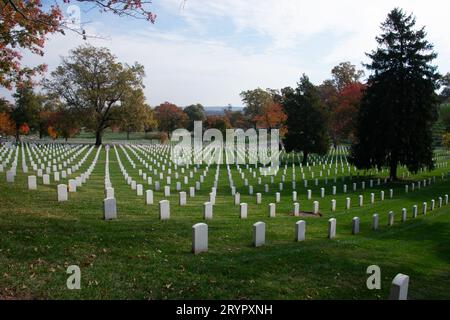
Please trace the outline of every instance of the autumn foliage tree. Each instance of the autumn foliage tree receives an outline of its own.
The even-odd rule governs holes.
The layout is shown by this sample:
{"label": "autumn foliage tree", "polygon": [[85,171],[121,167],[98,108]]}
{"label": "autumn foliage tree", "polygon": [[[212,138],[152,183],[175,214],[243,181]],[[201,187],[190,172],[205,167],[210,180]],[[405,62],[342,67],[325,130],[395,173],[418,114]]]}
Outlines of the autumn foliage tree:
{"label": "autumn foliage tree", "polygon": [[44,55],[44,47],[47,35],[54,33],[60,33],[64,34],[66,30],[71,30],[86,38],[86,31],[71,27],[70,21],[63,18],[61,4],[78,3],[88,4],[91,8],[97,8],[101,12],[114,14],[120,16],[149,20],[152,24],[157,16],[149,10],[150,1],[140,0],[55,0],[50,7],[45,8],[40,0],[1,0],[0,5],[0,86],[11,89],[14,84],[19,88],[23,82],[30,82],[31,77],[37,73],[43,73],[46,69],[46,65],[40,65],[33,67],[22,66],[22,56],[24,52],[30,52],[39,55]]}
{"label": "autumn foliage tree", "polygon": [[287,130],[285,123],[287,119],[287,115],[283,110],[282,104],[274,102],[266,105],[264,109],[263,113],[255,117],[254,120],[256,123],[258,128],[274,129],[278,129],[282,138],[286,134]]}
{"label": "autumn foliage tree", "polygon": [[170,133],[176,129],[185,127],[187,124],[189,119],[185,112],[183,112],[183,109],[169,102],[164,102],[155,108],[155,116],[158,123],[158,128],[161,132]]}
{"label": "autumn foliage tree", "polygon": [[244,114],[242,111],[236,110],[238,111],[233,111],[232,107],[230,105],[228,108],[224,110],[224,113],[232,127],[233,128],[247,129],[253,126],[252,125],[252,124]]}
{"label": "autumn foliage tree", "polygon": [[58,136],[64,138],[66,141],[74,136],[78,133],[80,129],[80,125],[81,121],[78,112],[73,109],[61,107],[60,109],[55,112],[52,116],[54,118],[51,122]]}
{"label": "autumn foliage tree", "polygon": [[14,122],[11,118],[8,112],[0,112],[0,134],[8,136],[13,135],[14,135],[16,131],[16,127]]}
{"label": "autumn foliage tree", "polygon": [[231,128],[231,125],[226,116],[214,115],[212,115],[207,117],[206,122],[208,130],[209,129],[218,129],[222,134],[225,138],[226,132],[226,130]]}
{"label": "autumn foliage tree", "polygon": [[357,116],[364,91],[364,85],[358,82],[354,82],[346,85],[337,93],[335,101],[335,106],[330,115],[330,131],[333,142],[335,146],[341,141],[347,139],[353,139],[355,133]]}

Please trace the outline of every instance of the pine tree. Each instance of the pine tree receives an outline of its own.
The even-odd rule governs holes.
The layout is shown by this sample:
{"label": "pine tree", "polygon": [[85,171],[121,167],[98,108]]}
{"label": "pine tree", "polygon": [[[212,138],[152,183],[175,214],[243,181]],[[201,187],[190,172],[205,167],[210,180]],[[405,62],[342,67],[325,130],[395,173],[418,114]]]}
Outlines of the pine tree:
{"label": "pine tree", "polygon": [[397,168],[399,164],[407,166],[410,171],[415,172],[420,168],[425,166],[429,168],[433,168],[432,126],[437,116],[437,101],[435,91],[438,87],[439,76],[436,71],[436,67],[430,64],[437,56],[433,51],[433,46],[425,39],[426,35],[424,28],[414,31],[415,19],[412,15],[407,15],[400,9],[396,8],[390,12],[386,20],[381,26],[382,34],[377,38],[378,48],[367,55],[373,61],[365,67],[373,73],[369,78],[358,116],[356,140],[351,149],[350,161],[362,169],[374,167],[389,166],[391,180],[397,180]]}
{"label": "pine tree", "polygon": [[287,127],[287,133],[284,140],[284,144],[287,151],[303,151],[303,164],[306,165],[308,156],[311,153],[325,154],[328,150],[329,146],[329,138],[327,132],[327,126],[328,120],[327,115],[321,103],[318,89],[311,83],[306,75],[303,75],[296,89],[286,88],[282,90],[283,95],[282,104],[287,117],[286,125]]}

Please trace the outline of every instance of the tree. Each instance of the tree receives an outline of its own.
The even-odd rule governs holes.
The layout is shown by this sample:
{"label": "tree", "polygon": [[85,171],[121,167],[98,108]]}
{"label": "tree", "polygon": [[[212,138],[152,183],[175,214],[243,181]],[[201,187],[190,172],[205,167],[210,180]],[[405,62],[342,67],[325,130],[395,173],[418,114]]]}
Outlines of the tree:
{"label": "tree", "polygon": [[360,70],[357,70],[355,65],[353,65],[349,62],[343,62],[333,68],[331,72],[332,74],[332,80],[335,87],[339,92],[346,86],[352,83],[359,82],[364,75],[364,71]]}
{"label": "tree", "polygon": [[10,135],[14,135],[16,132],[16,127],[14,122],[11,118],[8,112],[0,112],[0,134],[8,136]]}
{"label": "tree", "polygon": [[252,123],[246,118],[242,111],[233,111],[231,104],[230,106],[224,110],[225,117],[227,117],[228,121],[232,127],[233,128],[247,129],[251,127]]}
{"label": "tree", "polygon": [[282,138],[286,133],[287,129],[285,125],[286,119],[287,121],[287,116],[283,110],[282,105],[276,102],[266,105],[263,114],[256,116],[255,119],[258,128],[279,129],[280,135]]}
{"label": "tree", "polygon": [[138,89],[125,94],[124,94],[121,101],[121,105],[119,110],[117,110],[120,115],[118,122],[119,128],[127,133],[127,140],[129,140],[129,134],[132,132],[138,132],[144,130],[147,119],[147,114],[146,112],[147,106],[145,103],[145,98],[142,89]]}
{"label": "tree", "polygon": [[80,128],[80,120],[79,113],[74,109],[68,108],[61,105],[58,110],[53,114],[54,119],[51,122],[58,136],[63,137],[66,141],[74,136],[79,132]]}
{"label": "tree", "polygon": [[444,76],[443,76],[441,81],[442,83],[443,88],[441,92],[440,97],[441,103],[450,103],[450,73],[448,73]]}
{"label": "tree", "polygon": [[23,135],[28,135],[28,134],[30,131],[30,129],[27,123],[22,123],[21,125],[20,123],[18,130],[18,134]]}
{"label": "tree", "polygon": [[187,131],[188,130],[192,131],[194,128],[194,121],[202,121],[202,122],[206,120],[206,117],[204,107],[200,104],[196,104],[185,107],[183,110],[185,112],[189,119],[187,127]]}
{"label": "tree", "polygon": [[450,103],[446,104],[442,104],[439,109],[439,122],[443,127],[445,131],[450,132]]}
{"label": "tree", "polygon": [[364,90],[364,85],[358,82],[354,82],[343,87],[341,91],[337,93],[335,101],[336,107],[330,112],[330,131],[333,142],[336,147],[342,140],[354,138],[356,127],[356,119],[359,109]]}
{"label": "tree", "polygon": [[231,124],[229,122],[227,117],[223,116],[215,115],[211,115],[213,116],[208,116],[206,121],[208,130],[209,129],[213,129],[212,128],[220,130],[223,136],[225,137],[226,135],[226,129],[230,129],[231,128]]}
{"label": "tree", "polygon": [[245,91],[240,94],[241,98],[245,105],[244,114],[248,117],[256,128],[256,122],[255,117],[260,115],[264,112],[264,108],[269,104],[273,102],[271,94],[265,90],[261,89],[262,88],[257,88],[257,89]]}
{"label": "tree", "polygon": [[52,78],[45,81],[45,87],[51,92],[62,98],[67,107],[76,109],[82,116],[84,125],[96,135],[96,146],[101,145],[103,132],[114,123],[120,120],[120,104],[124,100],[126,93],[143,88],[143,81],[144,71],[143,66],[137,63],[131,66],[118,62],[107,48],[97,48],[89,45],[85,45],[72,50],[69,56],[62,59],[62,63],[51,74]]}
{"label": "tree", "polygon": [[389,166],[391,180],[397,180],[397,164],[406,165],[410,171],[415,172],[423,166],[433,168],[432,127],[437,118],[437,98],[435,92],[438,86],[439,76],[436,72],[436,67],[429,64],[437,56],[433,51],[433,46],[425,39],[426,35],[424,28],[414,31],[415,21],[412,15],[407,15],[400,9],[396,8],[390,12],[386,20],[381,26],[382,34],[376,38],[378,45],[377,49],[368,54],[372,61],[365,67],[373,72],[369,78],[358,116],[356,140],[351,149],[350,161],[360,168],[380,167],[385,165]]}
{"label": "tree", "polygon": [[144,121],[144,131],[147,132],[155,130],[158,126],[158,123],[156,119],[154,110],[152,110],[150,106],[146,104],[145,103],[144,115],[143,113]]}
{"label": "tree", "polygon": [[16,101],[12,111],[11,116],[16,125],[16,138],[18,139],[20,134],[19,129],[22,124],[27,124],[28,131],[34,131],[39,130],[39,112],[41,111],[42,103],[42,99],[40,95],[35,94],[30,84],[29,83],[18,88],[15,94],[13,95]]}
{"label": "tree", "polygon": [[158,122],[158,127],[161,132],[170,133],[176,129],[185,127],[188,121],[188,116],[183,112],[182,108],[179,107],[169,102],[166,102],[161,104],[155,108],[155,116]]}
{"label": "tree", "polygon": [[3,98],[0,98],[0,113],[4,112],[10,114],[13,108],[13,107],[11,103],[7,100]]}
{"label": "tree", "polygon": [[303,75],[300,80],[296,89],[290,88],[289,87],[282,90],[283,96],[283,107],[287,117],[286,125],[287,127],[287,133],[284,139],[285,147],[288,152],[293,151],[303,151],[303,157],[302,164],[306,165],[309,153],[326,154],[329,147],[328,130],[327,126],[328,120],[326,112],[321,104],[319,93],[318,89],[311,83],[306,75]]}
{"label": "tree", "polygon": [[104,13],[112,13],[116,15],[148,20],[153,24],[156,17],[148,8],[150,1],[136,0],[57,0],[45,10],[40,0],[2,0],[0,5],[0,85],[10,89],[14,83],[19,88],[23,82],[30,82],[32,76],[38,73],[43,73],[46,69],[45,64],[34,67],[21,67],[22,54],[27,51],[42,56],[47,35],[58,32],[63,34],[68,30],[76,32],[84,38],[88,37],[84,29],[71,27],[71,22],[64,19],[60,5],[73,2],[86,3]]}
{"label": "tree", "polygon": [[443,147],[447,149],[447,150],[450,149],[450,132],[446,132],[442,137],[442,143]]}

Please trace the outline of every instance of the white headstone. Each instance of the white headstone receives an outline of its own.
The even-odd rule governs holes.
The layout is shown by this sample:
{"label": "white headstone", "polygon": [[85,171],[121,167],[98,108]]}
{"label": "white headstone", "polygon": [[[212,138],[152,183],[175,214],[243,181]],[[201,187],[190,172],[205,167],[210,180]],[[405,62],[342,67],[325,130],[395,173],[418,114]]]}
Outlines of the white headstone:
{"label": "white headstone", "polygon": [[409,280],[409,276],[402,274],[397,274],[395,278],[393,280],[391,286],[389,298],[391,300],[407,300],[408,292]]}
{"label": "white headstone", "polygon": [[276,205],[274,203],[270,203],[268,206],[269,213],[269,217],[272,218],[274,218],[276,215]]}
{"label": "white headstone", "polygon": [[185,206],[187,201],[187,199],[186,201],[187,196],[186,192],[179,192],[179,205],[181,206]]}
{"label": "white headstone", "polygon": [[211,202],[206,202],[204,203],[203,216],[205,220],[208,220],[213,218],[213,207]]}
{"label": "white headstone", "polygon": [[146,193],[146,204],[148,205],[153,204],[153,191],[151,190],[147,190]]}
{"label": "white headstone", "polygon": [[331,239],[335,238],[336,234],[336,219],[334,218],[332,218],[328,220],[328,238]]}
{"label": "white headstone", "polygon": [[116,202],[115,198],[105,198],[103,202],[104,218],[105,220],[109,220],[116,219],[117,217],[117,213]]}
{"label": "white headstone", "polygon": [[299,214],[300,206],[298,202],[295,202],[293,206],[294,216],[299,216]]}
{"label": "white headstone", "polygon": [[208,228],[207,224],[203,223],[196,223],[192,228],[192,251],[194,254],[198,254],[202,252],[207,252],[208,250]]}
{"label": "white headstone", "polygon": [[170,217],[170,202],[167,200],[163,200],[159,201],[159,214],[160,220],[168,220]]}
{"label": "white headstone", "polygon": [[37,181],[36,176],[32,175],[33,176],[28,176],[28,189],[31,190],[36,190],[37,188]]}
{"label": "white headstone", "polygon": [[388,226],[392,226],[394,223],[394,215],[393,211],[390,211],[388,215]]}
{"label": "white headstone", "polygon": [[407,218],[407,212],[406,208],[402,208],[401,215],[401,222],[405,222]]}
{"label": "white headstone", "polygon": [[319,212],[319,203],[318,201],[314,201],[313,204],[313,212],[314,214],[318,214]]}
{"label": "white headstone", "polygon": [[263,222],[258,222],[254,224],[253,225],[253,243],[254,247],[259,247],[264,245],[265,243],[265,223]]}
{"label": "white headstone", "polygon": [[137,184],[136,186],[136,190],[137,196],[143,196],[143,185],[141,184]]}
{"label": "white headstone", "polygon": [[261,204],[262,200],[262,195],[261,193],[257,193],[256,196],[256,204]]}
{"label": "white headstone", "polygon": [[69,179],[69,192],[76,192],[77,186],[76,180],[74,179]]}
{"label": "white headstone", "polygon": [[378,214],[374,213],[376,214],[373,214],[372,219],[372,228],[373,230],[377,230],[378,229],[379,221]]}
{"label": "white headstone", "polygon": [[352,220],[352,234],[355,235],[359,233],[360,220],[359,217],[354,217]]}
{"label": "white headstone", "polygon": [[68,194],[67,185],[63,184],[59,184],[57,187],[57,196],[58,202],[68,201]]}
{"label": "white headstone", "polygon": [[240,218],[242,219],[246,219],[247,217],[247,207],[248,209],[247,203],[241,203],[240,206]]}
{"label": "white headstone", "polygon": [[299,220],[301,221],[296,222],[295,229],[295,241],[299,242],[305,240],[306,222],[303,220]]}

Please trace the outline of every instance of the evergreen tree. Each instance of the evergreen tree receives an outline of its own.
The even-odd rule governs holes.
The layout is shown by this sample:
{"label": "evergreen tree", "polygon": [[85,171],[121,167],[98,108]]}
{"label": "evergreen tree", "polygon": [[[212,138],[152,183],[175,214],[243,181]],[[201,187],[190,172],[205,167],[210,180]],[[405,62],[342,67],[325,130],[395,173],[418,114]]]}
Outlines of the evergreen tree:
{"label": "evergreen tree", "polygon": [[25,124],[29,127],[31,131],[35,131],[39,130],[39,113],[41,110],[43,101],[42,96],[34,93],[33,89],[29,83],[18,88],[16,92],[13,96],[15,99],[15,104],[12,111],[11,116],[16,125],[16,139],[20,138],[19,137],[19,129],[21,125]]}
{"label": "evergreen tree", "polygon": [[367,55],[373,61],[365,67],[372,72],[368,80],[367,88],[359,110],[356,136],[356,140],[351,149],[350,161],[360,168],[365,168],[389,166],[391,180],[397,180],[397,168],[399,164],[407,166],[410,171],[415,172],[423,166],[433,168],[432,125],[436,121],[437,111],[437,101],[435,91],[438,87],[439,76],[436,72],[436,67],[429,63],[438,56],[433,51],[433,46],[425,40],[426,34],[424,28],[414,31],[415,21],[413,15],[407,15],[400,9],[396,8],[390,12],[386,20],[381,26],[382,34],[376,38],[379,48]]}
{"label": "evergreen tree", "polygon": [[287,117],[286,125],[287,127],[287,133],[284,139],[284,144],[287,151],[303,151],[303,165],[306,165],[309,153],[327,154],[329,146],[329,141],[327,125],[328,121],[327,114],[320,102],[320,97],[318,89],[311,83],[306,75],[303,75],[296,89],[290,88],[286,88],[282,90],[283,95],[282,104]]}

